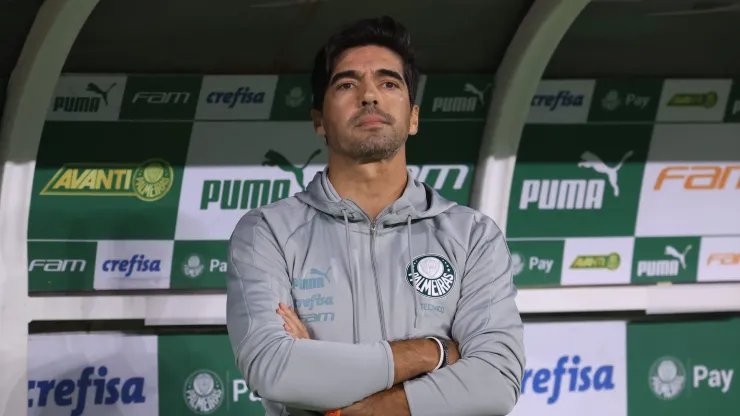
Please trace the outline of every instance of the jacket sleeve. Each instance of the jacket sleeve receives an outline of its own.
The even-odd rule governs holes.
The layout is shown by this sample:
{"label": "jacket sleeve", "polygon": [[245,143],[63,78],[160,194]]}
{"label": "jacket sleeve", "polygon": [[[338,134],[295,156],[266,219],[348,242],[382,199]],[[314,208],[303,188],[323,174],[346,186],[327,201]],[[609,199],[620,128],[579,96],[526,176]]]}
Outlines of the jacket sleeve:
{"label": "jacket sleeve", "polygon": [[454,364],[419,378],[405,382],[404,387],[412,415],[477,415],[496,416],[509,414],[518,400],[525,363],[523,339],[523,326],[515,301],[516,290],[512,281],[511,258],[504,236],[491,219],[486,216],[473,230],[464,273],[461,282],[461,295],[451,330],[453,339],[459,343],[461,358]]}
{"label": "jacket sleeve", "polygon": [[227,329],[238,367],[250,389],[262,398],[289,406],[311,410],[326,410],[344,407],[392,386],[394,376],[392,351],[387,341],[368,344],[352,344],[301,339],[295,340],[283,328],[284,320],[276,313],[279,302],[293,306],[288,268],[280,246],[258,210],[253,210],[242,217],[230,239],[227,275]]}

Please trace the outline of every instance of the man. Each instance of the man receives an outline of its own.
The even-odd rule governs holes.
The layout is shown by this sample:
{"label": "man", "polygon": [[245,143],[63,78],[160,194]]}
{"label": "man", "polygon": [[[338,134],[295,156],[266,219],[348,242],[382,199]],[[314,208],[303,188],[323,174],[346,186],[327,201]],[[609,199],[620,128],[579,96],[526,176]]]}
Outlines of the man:
{"label": "man", "polygon": [[414,102],[419,74],[407,31],[399,23],[388,17],[359,21],[332,36],[316,57],[312,80],[314,97],[312,115],[316,133],[325,138],[329,154],[328,167],[313,178],[304,193],[248,212],[236,226],[229,246],[227,325],[236,360],[249,388],[262,399],[268,415],[340,414],[345,415],[507,415],[518,400],[524,364],[522,323],[516,307],[509,252],[504,237],[491,219],[474,210],[446,200],[425,184],[413,179],[406,167],[405,141],[417,132],[419,108]]}

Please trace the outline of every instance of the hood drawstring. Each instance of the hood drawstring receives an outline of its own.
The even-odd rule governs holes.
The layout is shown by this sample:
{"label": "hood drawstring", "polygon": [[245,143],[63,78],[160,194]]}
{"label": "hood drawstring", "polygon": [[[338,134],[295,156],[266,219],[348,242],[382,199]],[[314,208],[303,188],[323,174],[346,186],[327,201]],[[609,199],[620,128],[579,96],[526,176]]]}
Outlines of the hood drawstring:
{"label": "hood drawstring", "polygon": [[[414,301],[415,315],[414,328],[419,328],[422,317],[420,309],[420,301],[418,289],[418,283],[419,277],[417,272],[414,276],[413,288],[414,294]],[[412,239],[411,228],[411,224],[412,216],[408,214],[407,221],[407,230],[408,248],[409,262],[413,261]]]}
{"label": "hood drawstring", "polygon": [[353,313],[353,341],[355,344],[359,343],[358,304],[356,297],[357,287],[356,278],[354,268],[351,245],[351,238],[348,215],[346,209],[342,209],[345,224],[346,238],[347,258],[349,263],[350,279],[351,293],[353,308],[352,315]]}

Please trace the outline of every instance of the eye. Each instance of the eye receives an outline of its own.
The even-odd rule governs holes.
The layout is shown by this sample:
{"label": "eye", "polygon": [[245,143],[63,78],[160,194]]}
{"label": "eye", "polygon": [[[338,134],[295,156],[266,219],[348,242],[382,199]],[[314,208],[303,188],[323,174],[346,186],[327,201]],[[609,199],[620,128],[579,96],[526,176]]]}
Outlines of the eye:
{"label": "eye", "polygon": [[337,86],[338,91],[340,89],[345,89],[345,90],[350,88],[354,86],[350,83],[342,83]]}
{"label": "eye", "polygon": [[394,88],[399,88],[399,87],[396,83],[389,81],[387,81],[383,83],[384,87],[393,89]]}

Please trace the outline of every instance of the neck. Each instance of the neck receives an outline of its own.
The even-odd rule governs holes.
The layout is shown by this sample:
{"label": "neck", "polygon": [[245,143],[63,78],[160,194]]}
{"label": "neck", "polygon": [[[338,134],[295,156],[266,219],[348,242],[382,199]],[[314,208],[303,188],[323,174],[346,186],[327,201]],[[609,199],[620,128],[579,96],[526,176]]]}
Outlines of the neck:
{"label": "neck", "polygon": [[328,166],[329,181],[341,197],[351,199],[373,219],[377,217],[383,209],[394,202],[402,195],[407,184],[408,174],[406,168],[405,149],[403,146],[396,155],[389,159],[378,162],[368,163],[359,163],[336,153],[330,152]]}

